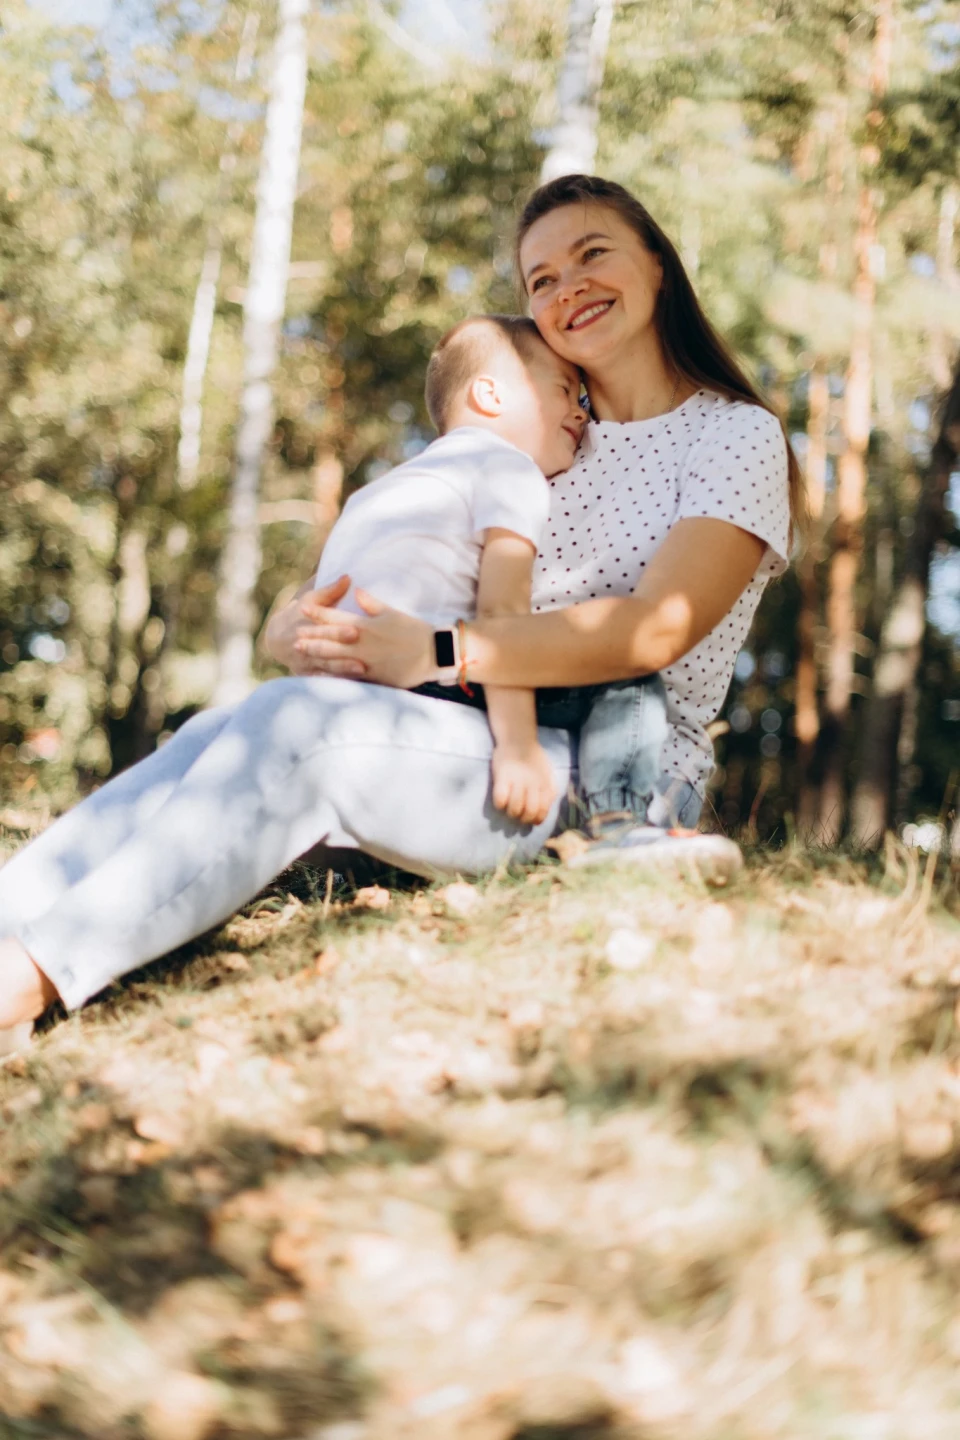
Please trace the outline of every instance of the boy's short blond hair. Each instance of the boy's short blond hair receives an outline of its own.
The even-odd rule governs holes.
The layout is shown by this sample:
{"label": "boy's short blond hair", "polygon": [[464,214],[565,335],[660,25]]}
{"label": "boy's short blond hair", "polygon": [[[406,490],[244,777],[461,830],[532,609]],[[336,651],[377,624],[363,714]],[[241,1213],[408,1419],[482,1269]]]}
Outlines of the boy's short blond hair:
{"label": "boy's short blond hair", "polygon": [[446,433],[453,404],[471,382],[494,362],[498,350],[507,343],[525,364],[534,352],[535,342],[544,343],[533,320],[520,316],[492,314],[470,317],[460,322],[444,335],[433,350],[426,372],[425,399],[430,419],[440,435]]}

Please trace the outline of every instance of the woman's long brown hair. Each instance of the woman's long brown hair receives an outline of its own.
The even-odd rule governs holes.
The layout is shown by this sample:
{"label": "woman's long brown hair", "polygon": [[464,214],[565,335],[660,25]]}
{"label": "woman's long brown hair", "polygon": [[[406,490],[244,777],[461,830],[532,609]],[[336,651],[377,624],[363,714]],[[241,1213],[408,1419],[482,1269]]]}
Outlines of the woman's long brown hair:
{"label": "woman's long brown hair", "polygon": [[[675,246],[643,205],[621,185],[600,177],[575,174],[563,176],[537,188],[526,202],[517,225],[515,248],[518,278],[524,290],[519,260],[520,245],[533,224],[556,209],[575,204],[594,204],[613,209],[634,231],[646,249],[661,260],[663,276],[654,317],[667,364],[691,384],[760,406],[782,422],[770,402],[763,396],[738,363],[703,311]],[[792,538],[802,530],[806,514],[803,472],[784,430],[787,458]]]}

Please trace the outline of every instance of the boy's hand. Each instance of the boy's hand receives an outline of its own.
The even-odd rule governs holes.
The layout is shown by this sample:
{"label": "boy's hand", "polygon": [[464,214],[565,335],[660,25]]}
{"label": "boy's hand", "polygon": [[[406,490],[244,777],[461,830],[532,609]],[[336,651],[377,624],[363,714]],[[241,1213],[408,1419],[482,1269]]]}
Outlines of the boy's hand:
{"label": "boy's hand", "polygon": [[524,746],[496,745],[493,754],[492,766],[493,780],[493,800],[496,807],[521,824],[539,824],[545,819],[556,796],[556,786],[552,769],[546,753],[537,742]]}

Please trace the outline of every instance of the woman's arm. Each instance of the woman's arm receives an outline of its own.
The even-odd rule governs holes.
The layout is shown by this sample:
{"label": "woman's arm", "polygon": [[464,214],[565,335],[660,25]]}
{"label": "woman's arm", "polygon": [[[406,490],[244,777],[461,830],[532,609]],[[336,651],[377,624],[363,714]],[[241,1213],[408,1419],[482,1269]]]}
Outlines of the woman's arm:
{"label": "woman's arm", "polygon": [[[468,625],[469,678],[485,684],[543,687],[597,683],[660,671],[686,654],[727,615],[754,575],[766,548],[761,539],[724,520],[690,518],[679,521],[667,536],[630,597],[592,600],[540,615],[480,620]],[[316,595],[303,598],[302,611],[313,623],[302,627],[295,648],[321,672],[357,676],[406,688],[421,683],[433,673],[431,626],[383,606],[360,591],[357,598],[369,616],[345,618],[324,606]]]}

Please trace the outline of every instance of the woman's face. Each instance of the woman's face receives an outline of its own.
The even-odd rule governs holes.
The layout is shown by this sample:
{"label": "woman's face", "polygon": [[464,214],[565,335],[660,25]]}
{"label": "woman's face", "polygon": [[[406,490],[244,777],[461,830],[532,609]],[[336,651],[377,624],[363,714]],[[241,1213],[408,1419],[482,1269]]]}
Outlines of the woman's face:
{"label": "woman's face", "polygon": [[533,318],[545,340],[561,356],[590,373],[615,360],[618,354],[634,348],[636,340],[651,328],[662,277],[662,264],[616,211],[602,205],[574,203],[555,210],[533,223],[520,246],[520,264]]}

